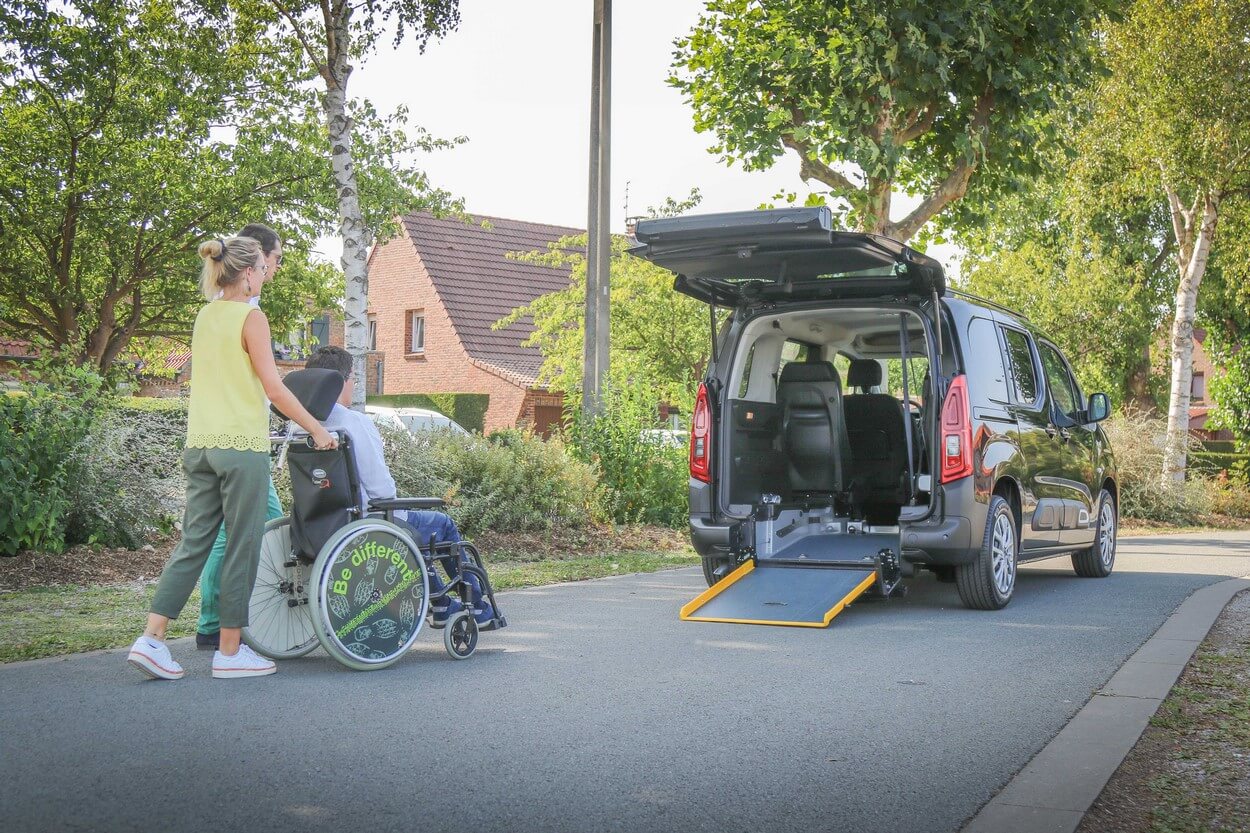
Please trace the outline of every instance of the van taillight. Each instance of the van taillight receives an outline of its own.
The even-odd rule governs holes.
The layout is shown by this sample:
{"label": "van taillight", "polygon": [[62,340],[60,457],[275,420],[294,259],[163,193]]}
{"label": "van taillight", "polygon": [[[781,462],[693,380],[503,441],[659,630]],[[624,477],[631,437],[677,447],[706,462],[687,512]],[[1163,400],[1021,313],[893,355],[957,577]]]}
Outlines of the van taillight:
{"label": "van taillight", "polygon": [[971,423],[965,375],[959,375],[953,379],[945,398],[941,413],[940,434],[942,438],[940,447],[941,461],[941,483],[948,483],[972,474],[972,460]]}
{"label": "van taillight", "polygon": [[706,385],[701,384],[698,389],[694,410],[690,438],[689,463],[690,476],[701,481],[710,483],[711,433],[710,410]]}

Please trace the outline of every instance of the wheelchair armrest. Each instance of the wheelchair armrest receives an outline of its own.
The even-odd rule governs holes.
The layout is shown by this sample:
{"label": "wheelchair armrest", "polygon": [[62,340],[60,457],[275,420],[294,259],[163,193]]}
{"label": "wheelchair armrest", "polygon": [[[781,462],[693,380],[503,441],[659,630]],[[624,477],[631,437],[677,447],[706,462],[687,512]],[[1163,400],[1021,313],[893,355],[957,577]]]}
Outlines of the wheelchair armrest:
{"label": "wheelchair armrest", "polygon": [[446,507],[446,502],[440,498],[428,497],[408,497],[402,498],[398,497],[390,499],[379,499],[371,500],[369,504],[369,511],[380,511],[384,512],[398,510],[421,510],[442,509]]}

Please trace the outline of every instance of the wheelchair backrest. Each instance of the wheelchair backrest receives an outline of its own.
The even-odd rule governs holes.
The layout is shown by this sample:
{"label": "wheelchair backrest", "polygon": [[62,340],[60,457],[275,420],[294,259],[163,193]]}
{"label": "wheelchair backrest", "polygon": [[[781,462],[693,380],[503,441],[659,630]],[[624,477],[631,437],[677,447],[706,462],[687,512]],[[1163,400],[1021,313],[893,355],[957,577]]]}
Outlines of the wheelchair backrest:
{"label": "wheelchair backrest", "polygon": [[338,449],[321,451],[310,447],[304,442],[293,442],[286,453],[292,489],[292,539],[298,554],[305,559],[314,560],[330,537],[349,522],[363,517],[363,508],[360,504],[360,486],[349,438],[345,432],[336,432],[339,440]]}

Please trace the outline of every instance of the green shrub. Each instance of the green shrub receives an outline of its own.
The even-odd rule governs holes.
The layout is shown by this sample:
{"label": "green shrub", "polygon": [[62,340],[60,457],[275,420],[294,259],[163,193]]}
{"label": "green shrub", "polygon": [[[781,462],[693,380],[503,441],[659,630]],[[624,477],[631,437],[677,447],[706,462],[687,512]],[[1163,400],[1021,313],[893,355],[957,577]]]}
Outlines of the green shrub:
{"label": "green shrub", "polygon": [[1210,476],[1216,476],[1223,472],[1235,479],[1245,482],[1250,471],[1250,454],[1230,452],[1195,451],[1188,455],[1188,465],[1191,475],[1195,474]]}
{"label": "green shrub", "polygon": [[1115,455],[1118,473],[1120,513],[1127,517],[1176,523],[1191,521],[1203,507],[1203,490],[1199,484],[1165,483],[1162,478],[1166,420],[1150,416],[1136,409],[1127,409],[1103,423]]}
{"label": "green shrub", "polygon": [[24,549],[61,551],[67,543],[67,515],[81,489],[85,442],[105,398],[103,382],[97,374],[72,368],[60,368],[45,381],[27,385],[24,396],[0,396],[0,508],[0,555],[12,555]]}
{"label": "green shrub", "polygon": [[79,458],[74,467],[80,474],[66,514],[66,543],[88,543],[129,547],[139,547],[153,532],[170,530],[185,505],[185,485],[180,461],[186,433],[186,400],[172,399],[169,405],[154,408],[125,399],[99,413],[84,442],[77,450]]}
{"label": "green shrub", "polygon": [[686,449],[667,444],[659,437],[643,433],[657,426],[657,408],[653,397],[647,391],[609,390],[605,395],[604,416],[588,420],[579,413],[571,416],[570,442],[579,458],[595,466],[602,482],[605,510],[617,523],[643,523],[679,527],[688,521],[688,457]]}
{"label": "green shrub", "polygon": [[367,400],[368,404],[395,408],[412,407],[431,409],[443,414],[467,429],[480,432],[484,430],[484,418],[489,405],[489,395],[473,393],[432,393],[428,394],[402,394],[369,396]]}
{"label": "green shrub", "polygon": [[431,431],[415,434],[382,426],[385,457],[401,495],[441,497],[449,501],[448,511],[465,533],[470,535],[485,531],[538,531],[582,526],[599,518],[595,471],[571,456],[559,440],[545,441],[533,435],[513,431],[486,437],[443,431]]}

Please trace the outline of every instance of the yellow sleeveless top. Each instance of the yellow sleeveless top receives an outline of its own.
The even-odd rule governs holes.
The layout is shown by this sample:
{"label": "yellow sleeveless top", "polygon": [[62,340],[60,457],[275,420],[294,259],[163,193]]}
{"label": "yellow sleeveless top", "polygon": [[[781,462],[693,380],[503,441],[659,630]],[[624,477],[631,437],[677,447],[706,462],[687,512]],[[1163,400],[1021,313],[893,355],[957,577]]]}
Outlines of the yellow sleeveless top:
{"label": "yellow sleeveless top", "polygon": [[270,447],[267,408],[263,387],[242,344],[242,330],[246,317],[255,309],[249,303],[217,300],[206,304],[197,315],[192,336],[191,386],[186,447],[245,450],[268,453]]}

